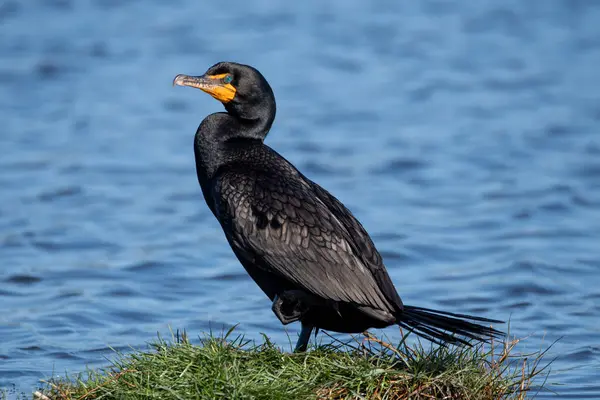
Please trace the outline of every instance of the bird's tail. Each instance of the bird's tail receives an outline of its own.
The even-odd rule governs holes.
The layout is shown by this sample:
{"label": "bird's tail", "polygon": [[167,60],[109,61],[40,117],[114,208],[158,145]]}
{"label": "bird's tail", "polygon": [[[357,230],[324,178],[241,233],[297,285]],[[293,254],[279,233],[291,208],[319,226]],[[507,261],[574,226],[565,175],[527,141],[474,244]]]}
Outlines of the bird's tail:
{"label": "bird's tail", "polygon": [[[503,321],[494,320],[470,315],[458,314],[425,308],[409,306],[405,305],[402,311],[398,317],[397,323],[402,327],[414,332],[420,336],[435,343],[441,344],[445,343],[471,345],[469,341],[475,340],[481,342],[488,342],[495,338],[499,338],[505,335],[503,332],[496,330],[488,325],[492,323],[503,323]],[[472,321],[487,323],[487,325],[477,323]]]}

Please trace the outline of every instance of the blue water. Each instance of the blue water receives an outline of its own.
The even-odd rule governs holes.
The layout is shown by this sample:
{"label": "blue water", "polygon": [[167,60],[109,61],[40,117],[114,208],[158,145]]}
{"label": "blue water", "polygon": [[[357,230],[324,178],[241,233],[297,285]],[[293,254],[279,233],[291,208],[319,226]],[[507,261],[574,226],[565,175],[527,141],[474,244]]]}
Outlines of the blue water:
{"label": "blue water", "polygon": [[229,60],[255,65],[269,79],[278,100],[278,115],[268,143],[350,207],[370,232],[405,303],[511,320],[511,333],[525,338],[521,351],[537,350],[562,337],[550,351],[548,360],[557,357],[549,380],[562,399],[600,399],[600,2],[579,0],[413,1],[231,1],[225,2],[169,1],[25,1],[7,0],[0,7],[0,386],[29,394],[43,378],[105,365],[115,349],[142,348],[159,333],[169,337],[169,329],[186,329],[191,336],[239,323],[238,331],[258,339],[262,331],[282,346],[295,339],[297,326],[282,327],[272,313],[267,300],[238,264],[203,200],[196,179],[191,139],[202,117],[221,108],[213,99],[196,90],[170,87],[177,73],[200,74],[216,61]]}

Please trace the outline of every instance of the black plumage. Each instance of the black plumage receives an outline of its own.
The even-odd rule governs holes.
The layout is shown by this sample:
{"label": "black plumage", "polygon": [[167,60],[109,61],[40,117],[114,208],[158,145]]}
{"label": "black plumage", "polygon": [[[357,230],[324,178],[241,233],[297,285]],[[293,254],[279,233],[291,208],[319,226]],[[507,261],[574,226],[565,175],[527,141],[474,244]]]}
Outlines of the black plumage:
{"label": "black plumage", "polygon": [[351,333],[398,324],[438,343],[468,343],[465,339],[488,340],[503,333],[477,322],[496,323],[500,321],[403,305],[374,244],[365,229],[345,206],[327,191],[307,178],[282,156],[263,143],[275,118],[276,107],[273,92],[264,77],[255,69],[246,65],[223,62],[213,66],[202,76],[177,75],[173,84],[199,88],[222,102],[227,112],[214,113],[204,119],[196,132],[194,146],[198,179],[207,204],[219,222],[232,249],[248,273],[272,301],[272,309],[283,324],[301,320],[302,330],[296,349],[304,351],[313,328]]}

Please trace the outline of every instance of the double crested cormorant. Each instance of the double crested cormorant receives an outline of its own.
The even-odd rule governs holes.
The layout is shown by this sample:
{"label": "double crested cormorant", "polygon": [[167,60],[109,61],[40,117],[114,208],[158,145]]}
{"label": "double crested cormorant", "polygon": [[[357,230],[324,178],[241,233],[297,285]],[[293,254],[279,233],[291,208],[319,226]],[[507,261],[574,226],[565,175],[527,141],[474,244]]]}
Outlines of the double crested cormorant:
{"label": "double crested cormorant", "polygon": [[305,351],[313,328],[349,333],[358,333],[374,327],[379,329],[396,323],[435,343],[468,344],[469,338],[484,342],[503,333],[477,322],[502,323],[495,320],[405,305],[401,300],[387,272],[380,255],[365,229],[345,206],[325,189],[308,179],[283,157],[263,143],[275,119],[276,105],[272,89],[260,72],[250,66],[228,62],[221,62],[213,66],[202,76],[177,75],[172,84],[198,88],[220,101],[227,111],[208,115],[197,129],[194,142],[197,175],[206,203],[219,222],[233,251],[248,273],[271,300],[273,312],[283,324],[300,321],[302,327],[295,351]]}

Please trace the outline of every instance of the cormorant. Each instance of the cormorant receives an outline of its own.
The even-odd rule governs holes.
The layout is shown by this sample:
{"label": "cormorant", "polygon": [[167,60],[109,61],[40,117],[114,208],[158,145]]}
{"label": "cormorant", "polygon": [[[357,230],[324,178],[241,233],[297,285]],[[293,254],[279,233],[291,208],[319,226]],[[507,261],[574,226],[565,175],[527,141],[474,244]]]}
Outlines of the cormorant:
{"label": "cormorant", "polygon": [[373,327],[382,328],[396,323],[435,343],[469,344],[468,339],[487,341],[504,333],[474,321],[498,324],[502,321],[411,306],[403,304],[385,268],[381,256],[365,229],[346,207],[329,192],[307,178],[287,160],[264,143],[275,117],[276,105],[273,91],[261,73],[251,66],[230,62],[219,62],[201,76],[176,75],[173,84],[201,89],[222,103],[227,111],[210,114],[200,124],[195,134],[194,145],[197,175],[206,203],[219,222],[233,251],[245,269],[272,302],[272,310],[283,325],[300,320],[302,328],[295,351],[305,351],[313,328],[348,333],[359,333]]}

